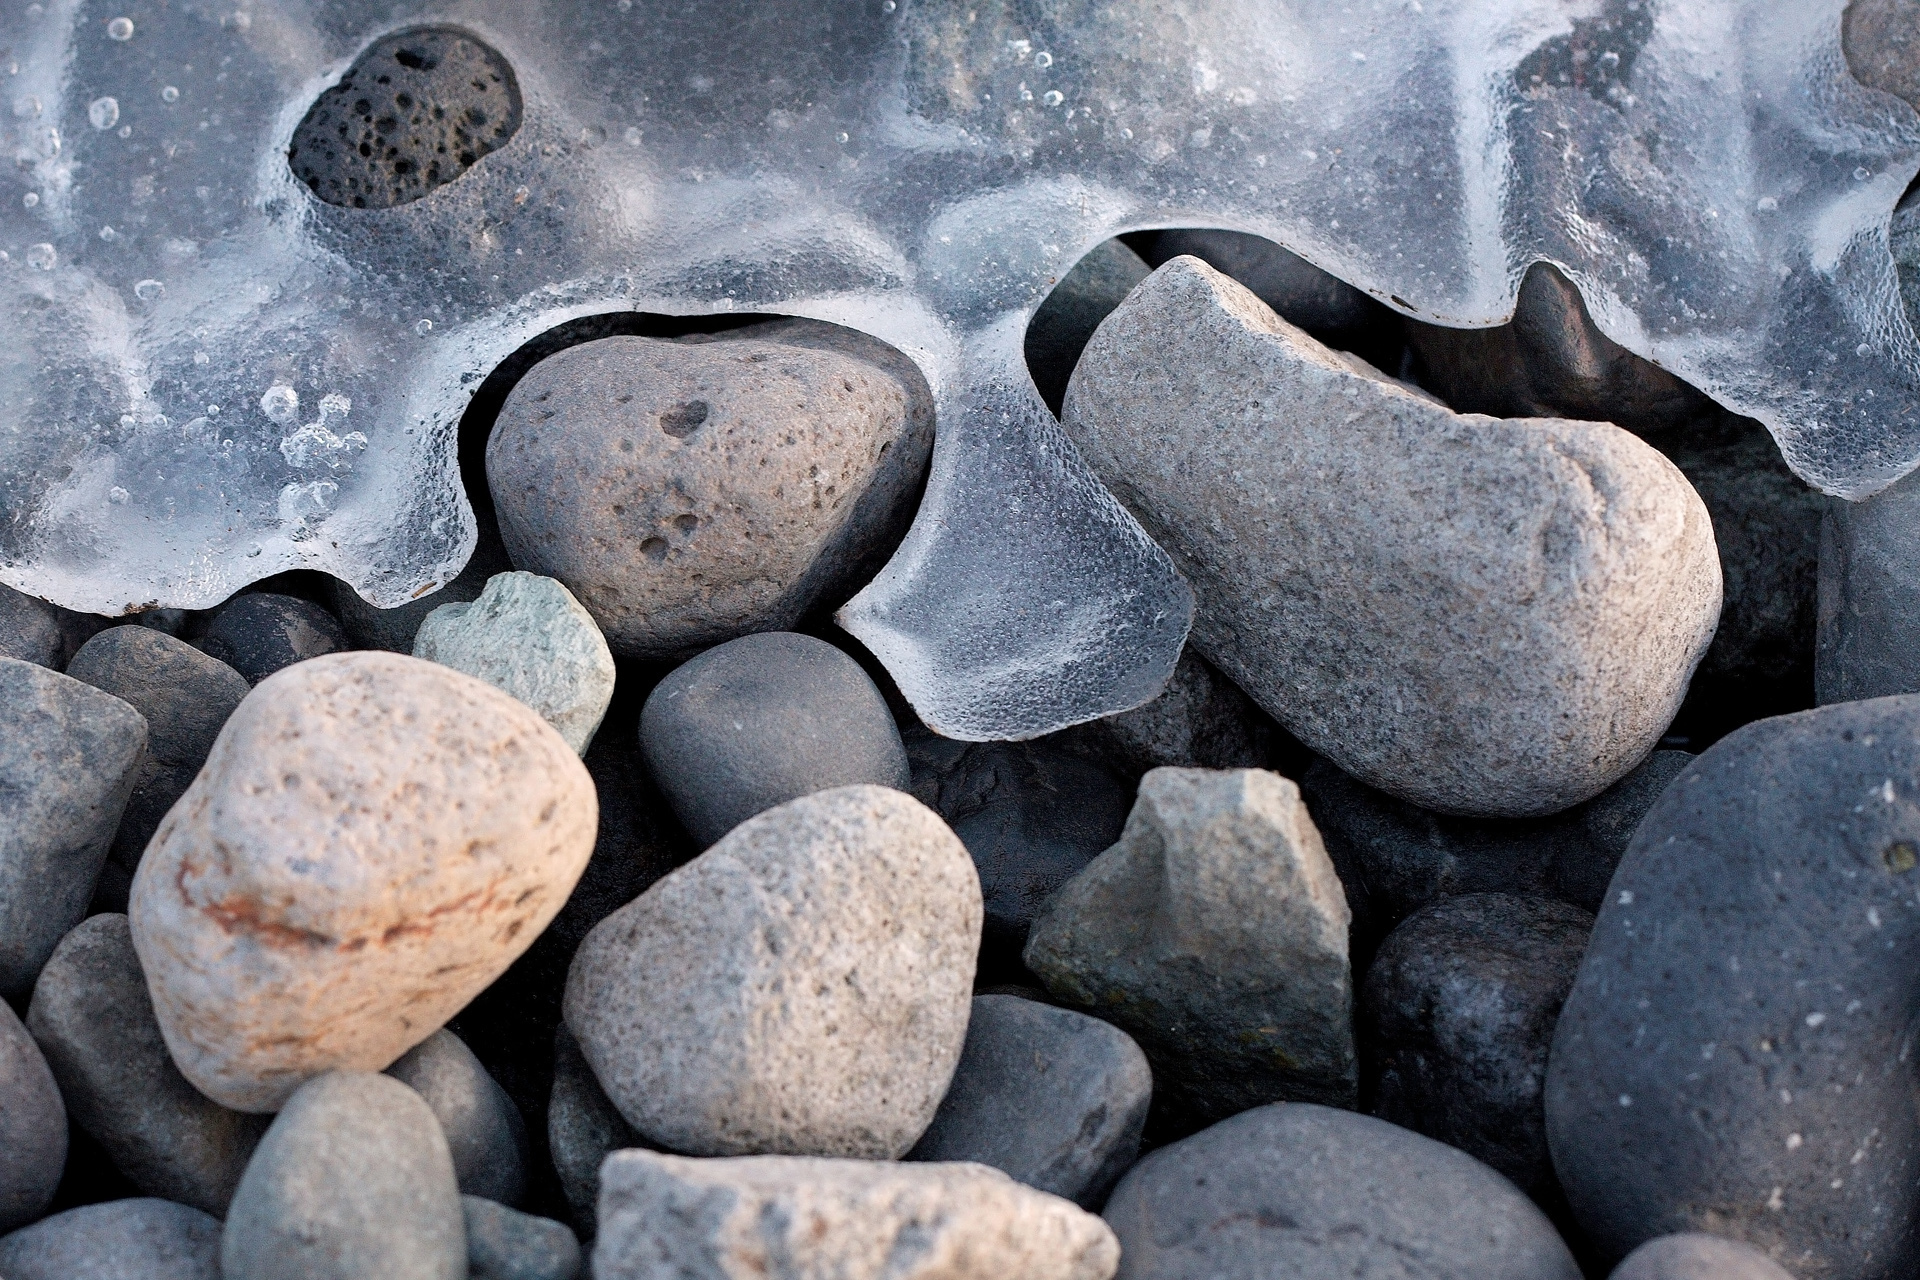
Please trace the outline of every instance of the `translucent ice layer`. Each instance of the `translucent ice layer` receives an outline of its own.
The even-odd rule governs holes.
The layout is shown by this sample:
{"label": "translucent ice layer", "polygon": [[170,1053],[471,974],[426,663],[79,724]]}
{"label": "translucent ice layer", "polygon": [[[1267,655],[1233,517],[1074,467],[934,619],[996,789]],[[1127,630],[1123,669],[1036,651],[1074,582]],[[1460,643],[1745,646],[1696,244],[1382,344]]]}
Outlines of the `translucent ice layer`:
{"label": "translucent ice layer", "polygon": [[[938,398],[939,438],[925,505],[898,556],[840,615],[885,663],[930,725],[958,737],[1024,737],[1141,702],[1170,672],[1191,615],[1190,596],[1166,558],[1087,473],[1036,396],[1020,356],[1026,317],[1076,257],[1118,231],[1168,225],[1232,227],[1268,236],[1413,317],[1459,327],[1503,322],[1528,264],[1549,259],[1580,286],[1605,333],[1771,427],[1794,469],[1826,490],[1856,497],[1888,484],[1920,461],[1920,346],[1901,306],[1886,225],[1916,166],[1920,121],[1906,104],[1851,80],[1840,52],[1841,0],[856,0],[741,0],[692,6],[628,0],[55,0],[0,7],[4,143],[16,161],[0,185],[0,580],[78,609],[208,606],[250,580],[296,566],[329,571],[381,606],[400,603],[452,578],[475,541],[455,462],[455,425],[471,391],[505,355],[554,324],[597,311],[767,311],[814,316],[875,333],[918,360]],[[377,143],[378,122],[336,85],[381,37],[422,27],[519,118],[434,180],[397,170],[364,209],[320,199],[287,156],[312,108],[337,138]]]}

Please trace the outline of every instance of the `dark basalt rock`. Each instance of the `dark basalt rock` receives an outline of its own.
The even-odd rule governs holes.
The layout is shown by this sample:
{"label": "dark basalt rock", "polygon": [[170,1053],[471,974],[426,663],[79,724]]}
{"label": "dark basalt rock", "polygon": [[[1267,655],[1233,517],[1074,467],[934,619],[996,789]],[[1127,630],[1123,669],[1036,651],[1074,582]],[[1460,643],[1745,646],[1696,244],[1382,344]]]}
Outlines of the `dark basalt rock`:
{"label": "dark basalt rock", "polygon": [[349,644],[339,622],[322,606],[298,597],[262,592],[239,595],[222,607],[210,623],[200,645],[207,654],[233,667],[254,686],[274,673],[295,663],[347,649]]}
{"label": "dark basalt rock", "polygon": [[460,177],[484,156],[506,144],[520,126],[523,104],[514,72],[504,57],[474,36],[454,28],[430,27],[390,34],[372,44],[334,86],[321,94],[295,131],[288,153],[288,164],[317,197],[330,204],[358,208],[388,208],[409,203]]}

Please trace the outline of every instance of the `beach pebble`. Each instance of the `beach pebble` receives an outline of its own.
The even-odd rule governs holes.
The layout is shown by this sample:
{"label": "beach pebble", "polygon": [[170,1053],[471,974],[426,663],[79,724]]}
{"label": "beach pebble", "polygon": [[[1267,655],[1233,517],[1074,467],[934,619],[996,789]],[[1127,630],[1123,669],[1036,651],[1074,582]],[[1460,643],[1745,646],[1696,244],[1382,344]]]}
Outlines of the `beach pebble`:
{"label": "beach pebble", "polygon": [[9,1231],[37,1220],[53,1199],[65,1166],[68,1148],[68,1121],[61,1093],[41,1049],[9,1005],[0,1000],[0,1233]]}
{"label": "beach pebble", "polygon": [[512,1100],[458,1036],[443,1027],[404,1055],[384,1072],[414,1090],[429,1104],[447,1140],[461,1193],[508,1205],[518,1205],[525,1192],[527,1181],[528,1142],[524,1121]]}
{"label": "beach pebble", "polygon": [[575,1280],[579,1273],[583,1256],[576,1235],[562,1223],[523,1213],[489,1199],[463,1194],[461,1200],[467,1240],[469,1280]]}
{"label": "beach pebble", "polygon": [[1793,1280],[1792,1276],[1765,1254],[1747,1244],[1713,1235],[1692,1232],[1660,1237],[1638,1247],[1611,1272],[1607,1280]]}
{"label": "beach pebble", "polygon": [[147,728],[140,712],[123,700],[41,666],[8,657],[0,660],[0,797],[5,797],[4,821],[0,821],[0,996],[26,997],[40,969],[63,935],[83,918],[146,752]]}
{"label": "beach pebble", "polygon": [[107,623],[105,619],[60,608],[34,596],[0,585],[0,656],[29,662],[55,670],[64,670],[71,656],[87,638]]}
{"label": "beach pebble", "polygon": [[468,1280],[464,1218],[448,1146],[430,1108],[414,1091],[388,1077],[360,1072],[332,1072],[306,1082],[276,1116],[248,1166],[230,1206],[219,1256],[224,1280],[360,1280],[375,1276],[425,1280]]}
{"label": "beach pebble", "polygon": [[229,1110],[201,1094],[180,1074],[165,1046],[124,914],[100,914],[88,918],[63,938],[35,985],[26,1023],[47,1058],[75,1124],[100,1144],[114,1164],[141,1192],[222,1216],[267,1124],[267,1118]]}
{"label": "beach pebble", "polygon": [[1294,784],[1266,770],[1157,769],[1145,776],[1121,840],[1051,897],[1034,925],[1024,959],[1054,997],[1113,1022],[1137,1039],[1153,1065],[1155,1087],[1165,1101],[1201,1125],[1277,1099],[1319,1100],[1351,1106],[1357,1090],[1344,892]]}
{"label": "beach pebble", "polygon": [[928,1126],[962,1053],[981,921],[978,879],[962,844],[934,813],[905,794],[865,784],[816,793],[759,814],[595,927],[576,953],[565,993],[565,1019],[610,1099],[643,1137],[674,1150],[707,1155],[778,1153],[898,1159]]}
{"label": "beach pebble", "polygon": [[583,1235],[591,1238],[597,1231],[596,1212],[601,1164],[611,1151],[645,1145],[606,1094],[564,1022],[556,1029],[553,1074],[547,1117],[549,1151],[574,1223]]}
{"label": "beach pebble", "polygon": [[9,1280],[244,1280],[234,1272],[222,1274],[220,1266],[221,1222],[202,1211],[161,1199],[133,1198],[86,1205],[65,1211],[0,1239],[0,1275]]}
{"label": "beach pebble", "polygon": [[909,783],[908,764],[895,723],[879,690],[854,660],[825,641],[789,632],[770,632],[741,637],[704,652],[666,675],[648,696],[641,715],[640,743],[649,770],[684,827],[702,846],[711,845],[744,820],[784,802],[822,790],[865,783],[905,790]]}
{"label": "beach pebble", "polygon": [[380,1070],[431,1034],[518,958],[559,910],[587,864],[598,813],[592,781],[575,753],[532,709],[485,683],[437,665],[384,652],[358,652],[303,662],[259,685],[223,729],[204,769],[157,833],[134,881],[130,913],[134,940],[169,1048],[186,1078],[215,1101],[242,1111],[273,1111],[306,1080],[330,1070]]}
{"label": "beach pebble", "polygon": [[231,666],[253,686],[289,665],[348,649],[348,641],[338,621],[322,606],[297,597],[261,592],[237,596],[214,615],[199,645],[207,654]]}

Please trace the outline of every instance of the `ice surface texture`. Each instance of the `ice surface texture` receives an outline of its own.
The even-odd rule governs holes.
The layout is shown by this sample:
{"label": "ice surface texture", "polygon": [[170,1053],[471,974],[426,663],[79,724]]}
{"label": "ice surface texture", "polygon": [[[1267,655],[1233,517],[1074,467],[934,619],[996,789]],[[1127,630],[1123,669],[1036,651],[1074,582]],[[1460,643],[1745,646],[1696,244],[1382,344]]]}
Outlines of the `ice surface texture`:
{"label": "ice surface texture", "polygon": [[[336,573],[377,605],[396,605],[452,578],[476,539],[455,466],[456,424],[470,393],[503,356],[551,326],[589,313],[762,311],[812,316],[872,332],[918,360],[937,398],[938,441],[925,505],[898,556],[841,613],[933,727],[958,738],[1023,737],[1142,702],[1171,671],[1192,611],[1168,560],[1086,472],[1034,391],[1020,355],[1027,316],[1077,257],[1117,231],[1167,225],[1228,227],[1266,235],[1411,316],[1459,327],[1503,322],[1528,264],[1548,259],[1579,285],[1605,333],[1771,427],[1799,474],[1848,497],[1879,489],[1920,461],[1920,348],[1900,303],[1886,225],[1920,155],[1920,116],[1848,77],[1840,46],[1842,0],[860,0],[738,0],[702,5],[502,0],[53,0],[0,6],[4,144],[15,160],[0,190],[0,580],[74,608],[205,607],[249,581],[294,566]],[[303,119],[385,37],[432,27],[421,37],[461,66],[504,72],[484,93],[519,121],[429,177],[401,164],[441,155],[451,126],[404,106],[388,154],[349,95],[320,104],[340,145],[369,144],[360,187],[317,195],[288,160]]]}

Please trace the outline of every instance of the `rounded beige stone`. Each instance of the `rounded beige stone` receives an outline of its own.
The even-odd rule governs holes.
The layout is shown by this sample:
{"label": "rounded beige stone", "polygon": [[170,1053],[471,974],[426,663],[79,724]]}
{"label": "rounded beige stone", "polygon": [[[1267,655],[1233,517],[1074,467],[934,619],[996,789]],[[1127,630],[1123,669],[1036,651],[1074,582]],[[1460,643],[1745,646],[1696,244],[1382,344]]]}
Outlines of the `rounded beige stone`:
{"label": "rounded beige stone", "polygon": [[260,684],[224,726],[201,773],[159,827],[134,880],[130,908],[132,933],[166,1044],[187,1080],[216,1101],[241,1111],[274,1112],[307,1079],[334,1070],[379,1071],[426,1038],[522,954],[563,905],[590,857],[597,826],[597,799],[590,777],[573,750],[536,712],[489,684],[435,664],[385,652],[354,652],[297,663]]}

